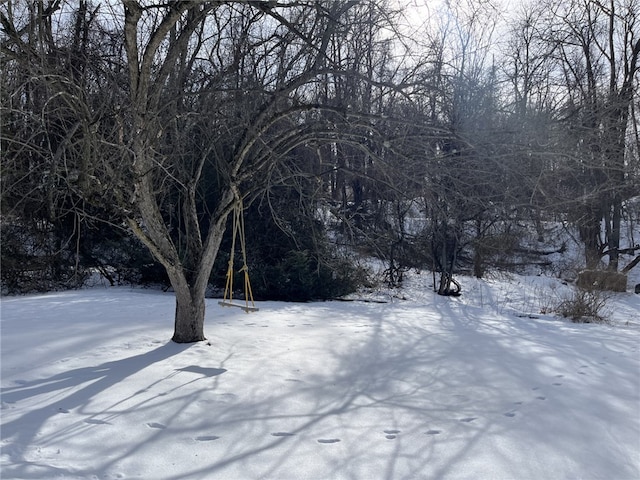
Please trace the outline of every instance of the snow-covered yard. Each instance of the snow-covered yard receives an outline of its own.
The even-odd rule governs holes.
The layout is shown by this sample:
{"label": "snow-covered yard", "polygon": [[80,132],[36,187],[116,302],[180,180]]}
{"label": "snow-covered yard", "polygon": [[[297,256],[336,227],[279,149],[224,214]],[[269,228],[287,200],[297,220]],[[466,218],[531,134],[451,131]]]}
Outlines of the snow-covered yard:
{"label": "snow-covered yard", "polygon": [[208,301],[206,332],[210,343],[179,345],[170,342],[174,302],[172,294],[120,288],[104,288],[3,299],[1,304],[2,362],[2,479],[8,479],[382,479],[480,479],[502,480],[581,479],[636,480],[640,477],[640,295],[618,293],[609,301],[613,325],[575,324],[540,312],[562,286],[552,279],[521,277],[483,281],[465,279],[465,294],[458,298],[441,298],[430,292],[428,275],[412,275],[409,287],[387,302],[260,303],[260,312],[249,314]]}

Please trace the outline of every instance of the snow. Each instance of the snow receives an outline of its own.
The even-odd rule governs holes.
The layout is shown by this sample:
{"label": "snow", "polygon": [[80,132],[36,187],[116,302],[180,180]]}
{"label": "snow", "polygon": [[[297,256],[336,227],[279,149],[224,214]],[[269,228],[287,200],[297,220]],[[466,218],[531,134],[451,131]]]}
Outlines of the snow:
{"label": "snow", "polygon": [[609,299],[611,325],[573,324],[546,311],[569,288],[550,277],[497,276],[488,280],[463,279],[464,295],[458,298],[437,297],[430,289],[431,275],[412,272],[403,291],[374,292],[366,298],[388,302],[259,303],[260,312],[248,314],[207,301],[206,342],[183,346],[171,343],[174,298],[168,293],[121,288],[104,288],[1,299],[2,479],[482,479],[592,479],[633,480],[640,478],[640,295],[620,293]]}

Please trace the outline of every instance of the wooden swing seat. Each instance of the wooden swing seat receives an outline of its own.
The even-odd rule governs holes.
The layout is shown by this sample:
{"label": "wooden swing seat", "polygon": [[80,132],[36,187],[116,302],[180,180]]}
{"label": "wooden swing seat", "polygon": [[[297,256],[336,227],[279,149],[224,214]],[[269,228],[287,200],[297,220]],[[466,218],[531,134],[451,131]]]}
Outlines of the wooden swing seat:
{"label": "wooden swing seat", "polygon": [[259,311],[259,308],[254,306],[244,305],[239,304],[230,302],[228,301],[219,301],[218,304],[224,307],[236,307],[241,309],[247,313]]}

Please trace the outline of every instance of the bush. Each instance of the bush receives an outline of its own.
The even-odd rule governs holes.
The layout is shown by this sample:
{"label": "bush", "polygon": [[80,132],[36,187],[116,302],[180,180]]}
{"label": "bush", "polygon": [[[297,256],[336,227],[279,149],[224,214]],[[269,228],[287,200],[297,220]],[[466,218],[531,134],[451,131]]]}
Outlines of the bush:
{"label": "bush", "polygon": [[335,298],[353,292],[362,280],[362,272],[346,260],[335,257],[328,263],[320,262],[308,251],[299,251],[293,250],[286,253],[281,260],[272,264],[259,263],[250,267],[250,272],[254,294],[259,299],[281,300],[288,301],[304,301]]}
{"label": "bush", "polygon": [[[295,190],[282,188],[269,200],[269,210],[265,203],[253,203],[245,213],[245,233],[248,270],[255,300],[311,301],[339,297],[356,290],[365,277],[363,270],[354,264],[353,258],[341,253],[332,242],[324,224],[306,214],[313,208],[301,211],[299,206],[303,200]],[[212,287],[222,287],[225,283],[232,243],[232,234],[227,234],[222,242],[210,280]],[[236,243],[234,287],[242,289],[243,281],[242,274],[238,273],[242,266],[242,256]],[[241,299],[241,292],[235,291],[234,295]]]}
{"label": "bush", "polygon": [[0,227],[0,286],[1,294],[15,294],[36,293],[80,287],[87,277],[87,270],[77,260],[74,245],[69,242],[64,242],[65,237],[49,223],[43,222],[21,222],[16,220],[6,221]]}
{"label": "bush", "polygon": [[92,236],[85,235],[85,239],[81,246],[81,261],[84,266],[100,273],[112,285],[141,285],[145,286],[156,285],[168,287],[170,283],[166,271],[162,265],[154,259],[146,247],[130,233],[115,229],[109,230],[93,232]]}
{"label": "bush", "polygon": [[602,291],[595,289],[576,288],[570,297],[561,301],[556,308],[556,312],[566,318],[570,319],[575,323],[609,323],[608,316],[606,312],[606,307],[608,296]]}
{"label": "bush", "polygon": [[140,285],[170,285],[164,269],[138,240],[130,234],[101,223],[83,229],[77,243],[77,232],[66,229],[59,225],[44,221],[13,220],[4,222],[0,227],[0,264],[0,290],[2,294],[20,294],[80,288],[91,275],[97,272],[113,285],[131,284]]}

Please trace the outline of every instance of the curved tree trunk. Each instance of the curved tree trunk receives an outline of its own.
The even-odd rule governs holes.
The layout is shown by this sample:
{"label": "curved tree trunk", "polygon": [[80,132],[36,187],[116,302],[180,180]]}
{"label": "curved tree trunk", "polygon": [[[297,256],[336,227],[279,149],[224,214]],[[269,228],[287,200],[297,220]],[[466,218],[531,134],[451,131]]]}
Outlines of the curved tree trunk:
{"label": "curved tree trunk", "polygon": [[195,274],[191,278],[192,282],[183,284],[179,279],[187,276],[186,268],[182,265],[174,288],[176,297],[176,306],[173,341],[177,343],[190,343],[204,340],[205,296],[209,278],[224,235],[227,219],[237,195],[233,189],[229,189],[222,197],[218,208],[211,217],[211,225],[204,242],[195,256],[196,260],[194,266]]}
{"label": "curved tree trunk", "polygon": [[171,239],[166,224],[160,222],[161,217],[154,205],[151,191],[142,187],[145,182],[141,180],[137,194],[146,196],[146,203],[144,197],[137,200],[141,207],[148,203],[149,209],[141,208],[141,215],[146,228],[142,228],[135,219],[129,219],[129,225],[138,238],[147,246],[157,260],[165,267],[176,296],[176,305],[173,341],[180,343],[190,343],[204,340],[205,295],[209,277],[224,234],[227,218],[232,209],[237,192],[230,188],[223,194],[217,209],[211,216],[210,228],[203,242],[192,245],[192,250],[187,257],[188,264],[181,259],[174,244]]}

